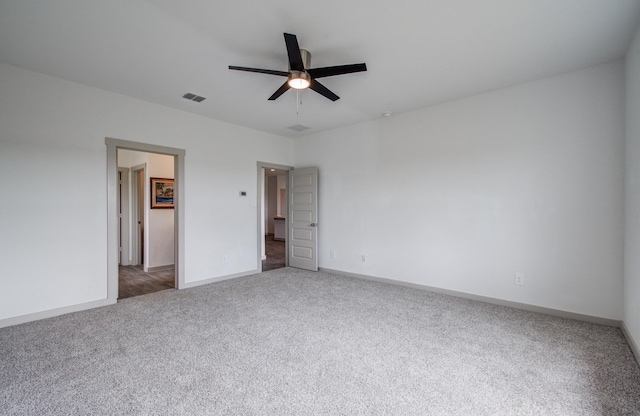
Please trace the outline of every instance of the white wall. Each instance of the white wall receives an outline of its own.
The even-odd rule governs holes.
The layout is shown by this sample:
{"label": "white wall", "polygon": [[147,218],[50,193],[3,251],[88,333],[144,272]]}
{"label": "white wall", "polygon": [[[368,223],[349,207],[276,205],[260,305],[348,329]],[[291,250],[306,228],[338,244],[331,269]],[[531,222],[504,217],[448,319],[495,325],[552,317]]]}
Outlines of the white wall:
{"label": "white wall", "polygon": [[281,197],[286,190],[286,181],[287,175],[283,174],[277,176],[277,215],[280,216],[286,217],[287,213],[286,198]]}
{"label": "white wall", "polygon": [[[143,202],[144,216],[142,224],[144,235],[143,241],[148,241],[148,219],[149,193],[148,167],[149,163],[149,153],[122,149],[118,149],[117,154],[118,168],[126,168],[130,170],[128,177],[128,204],[127,211],[129,215],[128,222],[130,226],[127,238],[127,245],[129,248],[126,261],[121,264],[128,265],[133,263],[134,257],[133,253],[139,251],[139,240],[133,235],[138,233],[138,228],[136,223],[137,215],[134,211],[135,205],[133,201],[138,199],[137,195],[133,195],[134,189],[139,192],[139,188],[133,186],[133,182],[137,182],[139,180],[136,174],[129,169],[145,165],[142,194],[144,195]],[[143,247],[143,251],[142,260],[136,255],[136,264],[140,264],[139,262],[147,263],[146,268],[143,263],[143,270],[148,271],[148,261],[149,255],[147,247]]]}
{"label": "white wall", "polygon": [[[121,245],[123,252],[120,253],[121,257],[121,265],[132,265],[134,261],[133,257],[133,253],[138,251],[138,243],[134,236],[138,231],[137,220],[137,216],[134,212],[134,201],[137,201],[138,196],[134,194],[134,190],[133,181],[137,182],[138,178],[131,170],[132,167],[143,164],[148,166],[148,153],[118,149],[117,156],[118,168],[126,169],[129,173],[122,179],[126,178],[127,184],[121,185],[123,193],[126,189],[127,195],[122,195],[122,199],[121,204],[126,205],[122,207],[123,214],[128,216],[121,223],[126,226],[121,226]],[[143,195],[147,194],[143,189]]]}
{"label": "white wall", "polygon": [[150,209],[150,178],[174,178],[174,156],[126,150],[119,149],[118,154],[118,166],[130,168],[146,162],[144,188],[145,211],[144,228],[145,232],[144,259],[144,270],[148,272],[149,268],[173,265],[175,252],[174,223],[174,209]]}
{"label": "white wall", "polygon": [[[105,299],[107,295],[107,240],[106,137],[185,149],[185,279],[188,283],[257,269],[257,241],[256,161],[293,165],[293,146],[291,140],[54,78],[6,65],[0,65],[0,168],[7,197],[0,210],[0,262],[3,266],[0,276],[0,320]],[[248,197],[239,197],[239,190],[247,191]]]}
{"label": "white wall", "polygon": [[266,180],[267,184],[267,234],[275,234],[275,229],[274,218],[277,214],[277,198],[278,200],[277,177],[275,176],[267,176]]}
{"label": "white wall", "polygon": [[117,153],[118,163],[118,167],[131,168],[138,165],[144,164],[149,162],[149,153],[145,152],[133,151],[129,150],[119,149]]}
{"label": "white wall", "polygon": [[[174,240],[174,209],[149,209],[148,214],[148,257],[147,268],[166,266],[174,265],[175,238]],[[172,156],[149,153],[148,178],[147,182],[150,187],[150,178],[157,178],[174,179],[174,157]]]}
{"label": "white wall", "polygon": [[636,34],[627,54],[626,63],[626,109],[625,190],[625,234],[624,279],[624,324],[635,343],[637,349],[640,344],[640,28]]}
{"label": "white wall", "polygon": [[[295,145],[295,167],[319,166],[319,267],[391,279],[617,320],[622,318],[623,113],[623,63],[615,62],[394,116],[390,118],[326,132],[298,140]],[[525,275],[524,287],[513,284],[516,271]],[[336,259],[329,259],[329,250],[336,250]]]}

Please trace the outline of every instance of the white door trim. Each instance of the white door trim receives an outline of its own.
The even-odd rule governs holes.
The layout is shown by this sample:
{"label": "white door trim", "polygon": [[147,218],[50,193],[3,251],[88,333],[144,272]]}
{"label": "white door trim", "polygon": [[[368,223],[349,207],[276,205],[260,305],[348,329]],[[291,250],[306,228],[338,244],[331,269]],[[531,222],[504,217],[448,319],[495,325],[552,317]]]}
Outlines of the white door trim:
{"label": "white door trim", "polygon": [[[140,219],[140,205],[142,202],[142,208],[143,212],[146,212],[145,198],[140,201],[140,192],[138,175],[141,170],[144,177],[144,183],[146,183],[146,176],[147,164],[145,163],[144,163],[131,167],[132,178],[131,185],[132,183],[131,216],[132,220],[131,225],[131,265],[143,265],[141,259],[145,257],[140,255],[141,249],[140,227],[138,225],[139,221],[143,223],[143,228],[146,232],[148,228],[144,221],[146,221],[147,216],[145,215]],[[144,196],[146,194],[144,187],[144,185],[142,191]],[[143,239],[148,240],[147,235]]]}
{"label": "white door trim", "polygon": [[118,224],[117,191],[118,180],[117,169],[117,149],[122,149],[174,156],[175,216],[174,228],[175,242],[175,260],[176,288],[179,289],[185,286],[184,245],[184,211],[185,202],[184,187],[184,178],[185,150],[181,149],[109,138],[105,138],[105,143],[107,147],[107,259],[107,303],[116,303],[118,295]]}
{"label": "white door trim", "polygon": [[130,172],[130,168],[118,168],[119,178],[119,196],[118,205],[120,209],[119,216],[120,222],[119,239],[120,249],[119,253],[120,259],[119,263],[124,266],[131,265],[130,244],[131,240],[130,235],[131,228],[130,223],[130,213],[129,209],[130,205],[130,179],[129,181]]}
{"label": "white door trim", "polygon": [[[265,162],[257,161],[257,191],[256,195],[257,209],[257,272],[262,273],[262,256],[265,236],[264,235],[264,221],[263,217],[264,209],[263,203],[264,199],[264,190],[265,176],[264,169],[293,170],[293,167]],[[288,227],[285,227],[285,241],[288,241],[285,245],[285,266],[288,266],[288,242],[289,238],[288,233]],[[285,176],[287,199],[288,200],[289,185],[288,180],[288,175]]]}

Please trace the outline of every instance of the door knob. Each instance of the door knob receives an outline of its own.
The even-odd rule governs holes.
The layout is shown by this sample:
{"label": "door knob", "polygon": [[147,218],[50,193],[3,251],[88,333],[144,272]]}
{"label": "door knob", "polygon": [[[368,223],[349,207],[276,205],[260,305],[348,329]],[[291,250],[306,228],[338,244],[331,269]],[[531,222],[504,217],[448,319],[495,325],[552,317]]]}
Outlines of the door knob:
{"label": "door knob", "polygon": [[310,226],[313,227],[317,227],[317,223],[311,223]]}

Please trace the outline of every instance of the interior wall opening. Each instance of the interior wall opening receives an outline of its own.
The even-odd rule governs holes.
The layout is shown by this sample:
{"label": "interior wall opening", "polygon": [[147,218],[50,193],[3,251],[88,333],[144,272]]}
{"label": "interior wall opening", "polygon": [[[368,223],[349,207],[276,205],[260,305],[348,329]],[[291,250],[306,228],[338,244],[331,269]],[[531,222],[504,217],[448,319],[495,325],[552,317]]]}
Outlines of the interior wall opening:
{"label": "interior wall opening", "polygon": [[174,174],[175,156],[147,152],[117,149],[117,160],[119,177],[118,196],[119,234],[118,299],[151,293],[176,287],[175,256],[175,241],[174,226],[175,222],[174,205]]}
{"label": "interior wall opening", "polygon": [[286,199],[287,183],[287,170],[272,168],[265,168],[264,205],[265,228],[264,239],[264,246],[265,250],[262,262],[262,270],[265,271],[286,267],[286,255],[287,203]]}
{"label": "interior wall opening", "polygon": [[258,200],[258,254],[257,259],[259,272],[280,268],[288,266],[288,222],[287,218],[288,204],[288,173],[293,167],[263,162],[257,162],[258,186],[257,194]]}

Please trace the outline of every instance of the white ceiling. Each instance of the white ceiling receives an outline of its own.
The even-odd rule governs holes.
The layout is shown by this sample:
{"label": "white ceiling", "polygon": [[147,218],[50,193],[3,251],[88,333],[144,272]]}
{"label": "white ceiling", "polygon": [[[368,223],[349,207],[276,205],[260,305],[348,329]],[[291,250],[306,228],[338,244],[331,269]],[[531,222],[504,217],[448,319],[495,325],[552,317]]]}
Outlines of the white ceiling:
{"label": "white ceiling", "polygon": [[[295,137],[378,118],[385,112],[400,113],[454,99],[623,58],[640,18],[640,0],[402,0],[386,2],[374,0],[325,0],[318,2],[279,0],[245,0],[223,1],[201,0],[0,0],[0,62],[283,136]],[[288,61],[282,32],[297,34],[300,46],[312,53],[312,67],[367,62],[368,72],[325,78],[321,82],[342,98],[334,103],[310,90],[302,91],[300,112],[297,116],[295,93],[292,89],[275,101],[266,100],[284,81],[282,77],[228,70],[228,64],[286,71]],[[180,98],[188,91],[208,98],[200,104]],[[295,132],[287,127],[300,124],[311,128],[303,132]]]}

